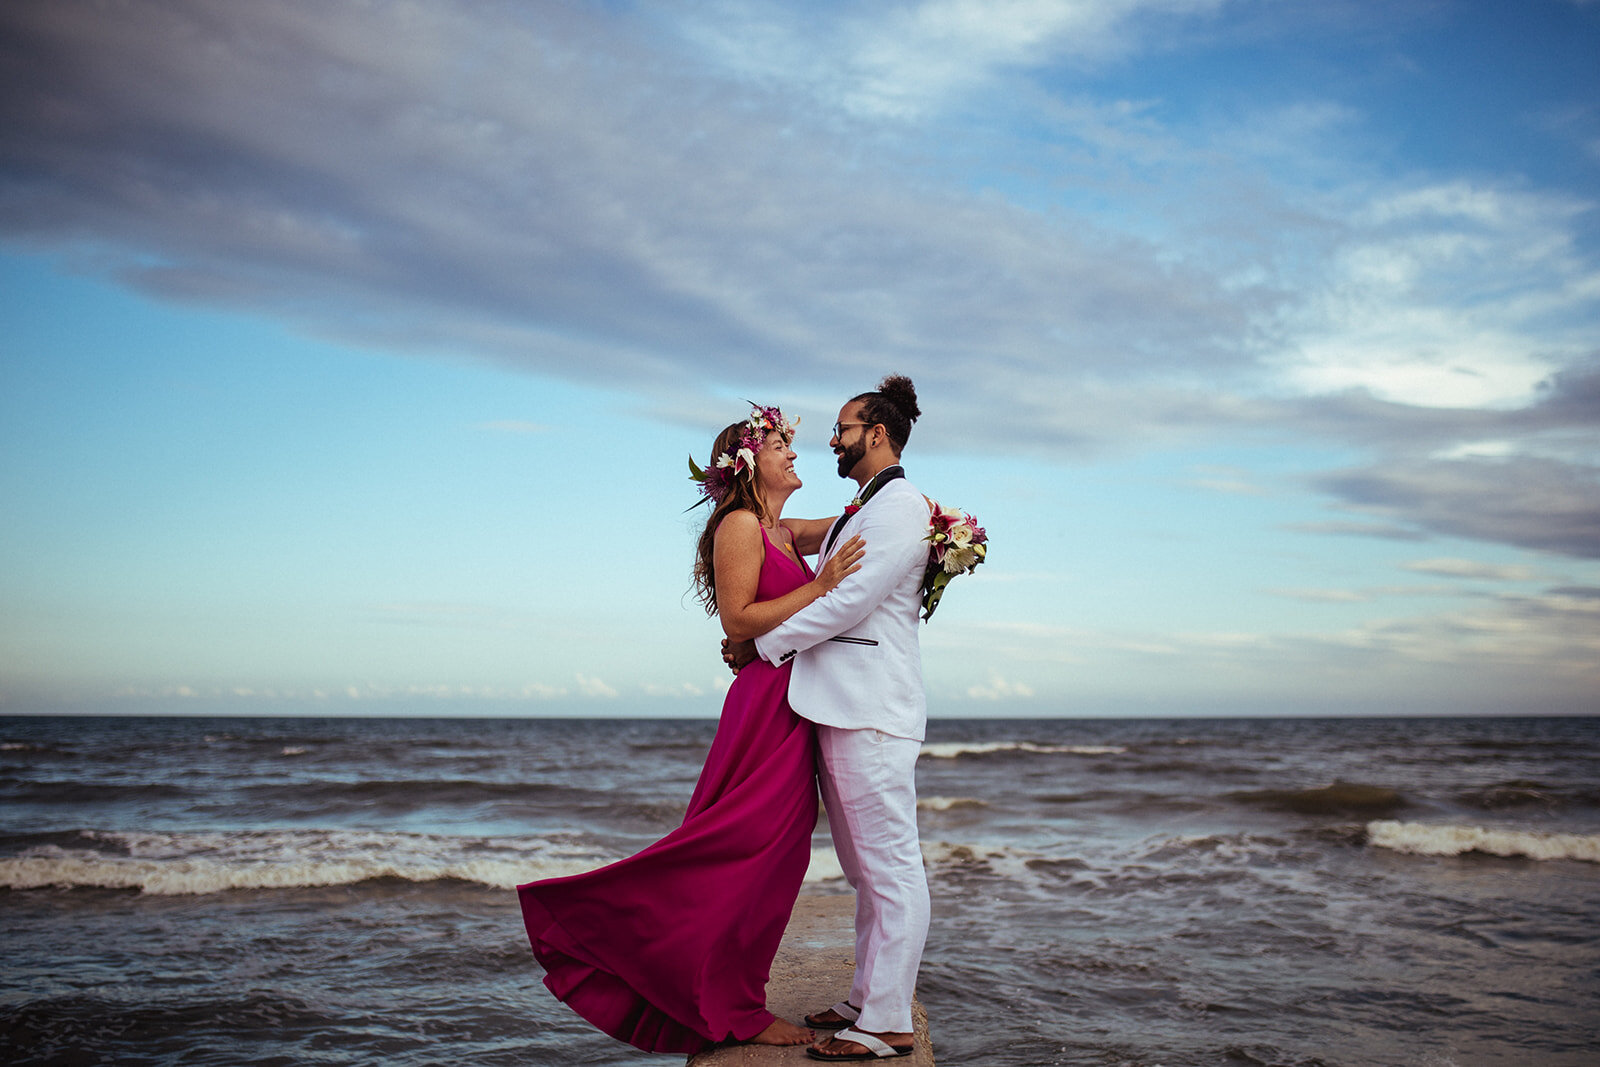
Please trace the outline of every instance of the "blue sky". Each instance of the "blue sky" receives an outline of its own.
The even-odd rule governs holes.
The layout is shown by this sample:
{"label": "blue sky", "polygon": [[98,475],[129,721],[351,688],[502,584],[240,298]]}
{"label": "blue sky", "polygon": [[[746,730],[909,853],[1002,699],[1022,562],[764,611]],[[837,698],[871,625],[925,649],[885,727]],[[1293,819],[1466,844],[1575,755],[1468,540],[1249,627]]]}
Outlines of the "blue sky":
{"label": "blue sky", "polygon": [[100,3],[17,0],[0,7],[0,494],[0,710],[713,715],[724,687],[715,627],[687,595],[696,513],[684,464],[753,398],[802,416],[795,515],[832,514],[849,496],[825,449],[838,404],[891,371],[914,377],[925,408],[905,459],[922,490],[978,513],[994,543],[985,568],[956,582],[922,639],[934,715],[1563,713],[1600,705],[1600,2],[939,1],[918,3]]}

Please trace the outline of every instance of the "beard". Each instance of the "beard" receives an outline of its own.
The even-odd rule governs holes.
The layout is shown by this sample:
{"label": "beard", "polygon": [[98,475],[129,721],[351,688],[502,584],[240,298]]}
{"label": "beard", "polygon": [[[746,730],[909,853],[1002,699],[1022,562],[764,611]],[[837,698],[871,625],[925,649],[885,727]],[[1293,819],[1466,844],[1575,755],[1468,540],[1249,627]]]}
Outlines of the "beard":
{"label": "beard", "polygon": [[864,441],[857,441],[854,445],[842,446],[837,454],[838,460],[838,473],[841,478],[848,478],[856,465],[864,459],[866,450]]}

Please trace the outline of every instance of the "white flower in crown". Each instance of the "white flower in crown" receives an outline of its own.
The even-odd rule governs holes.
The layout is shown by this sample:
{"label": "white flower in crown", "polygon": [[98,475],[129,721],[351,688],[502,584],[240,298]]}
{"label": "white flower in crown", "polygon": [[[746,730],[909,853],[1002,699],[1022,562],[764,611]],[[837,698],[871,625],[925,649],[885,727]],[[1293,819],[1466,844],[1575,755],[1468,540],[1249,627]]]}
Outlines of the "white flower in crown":
{"label": "white flower in crown", "polygon": [[689,461],[690,479],[699,485],[702,498],[697,504],[707,502],[720,503],[732,487],[733,479],[754,468],[755,456],[762,448],[769,433],[778,431],[786,443],[792,440],[800,419],[788,420],[776,406],[763,407],[752,403],[752,413],[746,421],[737,446],[732,451],[719,454],[707,469],[700,468],[691,454]]}

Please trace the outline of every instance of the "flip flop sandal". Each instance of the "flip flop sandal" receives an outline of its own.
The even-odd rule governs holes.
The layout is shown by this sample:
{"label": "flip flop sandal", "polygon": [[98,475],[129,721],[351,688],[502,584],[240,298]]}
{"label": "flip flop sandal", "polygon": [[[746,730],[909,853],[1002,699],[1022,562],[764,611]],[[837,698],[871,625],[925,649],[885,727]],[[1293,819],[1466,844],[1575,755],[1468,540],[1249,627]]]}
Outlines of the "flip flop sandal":
{"label": "flip flop sandal", "polygon": [[859,1012],[847,1002],[840,1002],[825,1011],[831,1011],[843,1021],[825,1021],[820,1018],[825,1012],[805,1016],[804,1021],[810,1027],[821,1029],[836,1029],[848,1026],[859,1019]]}
{"label": "flip flop sandal", "polygon": [[914,1049],[914,1045],[901,1048],[890,1045],[876,1037],[847,1027],[834,1034],[832,1039],[852,1042],[870,1050],[864,1053],[824,1053],[814,1046],[807,1047],[807,1054],[810,1058],[826,1061],[862,1061],[883,1058],[893,1058],[910,1055]]}

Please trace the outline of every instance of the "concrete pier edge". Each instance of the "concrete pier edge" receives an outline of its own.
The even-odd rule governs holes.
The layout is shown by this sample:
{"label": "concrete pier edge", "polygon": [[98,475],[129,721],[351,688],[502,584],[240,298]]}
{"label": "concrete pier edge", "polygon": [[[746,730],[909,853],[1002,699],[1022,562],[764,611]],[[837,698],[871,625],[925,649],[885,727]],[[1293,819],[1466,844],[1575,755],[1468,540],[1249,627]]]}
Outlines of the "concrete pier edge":
{"label": "concrete pier edge", "polygon": [[[801,1026],[804,1015],[824,1008],[847,996],[854,969],[854,895],[807,895],[800,896],[772,967],[768,988],[768,1007],[777,1015]],[[689,1057],[687,1067],[735,1067],[739,1065],[818,1064],[805,1055],[805,1046],[730,1045]],[[912,1055],[874,1062],[902,1064],[911,1067],[933,1067],[934,1061],[926,1014],[920,1003],[913,1001],[913,1017],[917,1049]]]}

